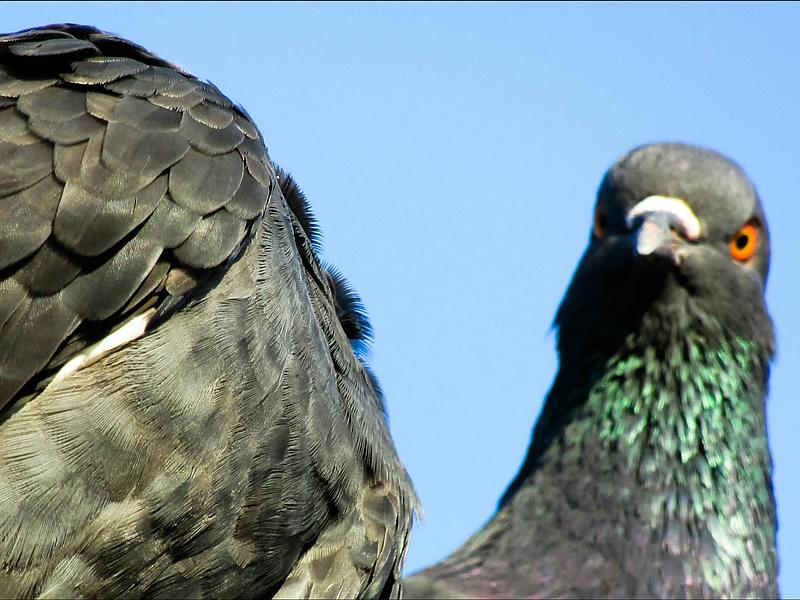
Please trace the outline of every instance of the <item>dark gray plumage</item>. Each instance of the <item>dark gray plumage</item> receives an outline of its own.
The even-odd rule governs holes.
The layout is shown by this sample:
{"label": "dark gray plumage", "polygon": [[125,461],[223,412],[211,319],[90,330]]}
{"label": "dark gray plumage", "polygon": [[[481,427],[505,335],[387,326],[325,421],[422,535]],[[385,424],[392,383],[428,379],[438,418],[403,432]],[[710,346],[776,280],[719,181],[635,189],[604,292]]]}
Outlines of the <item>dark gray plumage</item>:
{"label": "dark gray plumage", "polygon": [[525,461],[490,521],[449,557],[404,582],[405,596],[426,598],[593,597],[732,598],[777,596],[776,519],[765,418],[765,396],[774,341],[764,296],[771,249],[765,216],[754,186],[738,166],[715,152],[682,144],[658,144],[635,149],[610,168],[599,190],[592,235],[557,314],[559,369],[537,421]]}
{"label": "dark gray plumage", "polygon": [[[247,115],[216,89],[128,41],[86,26],[55,25],[0,37],[0,593],[3,597],[269,597],[394,597],[417,499],[389,436],[377,383],[352,350],[338,291],[312,248],[307,206],[301,214],[286,202],[260,134]],[[144,322],[145,333],[108,353],[94,354],[116,329]]]}
{"label": "dark gray plumage", "polygon": [[[383,394],[379,381],[367,363],[372,337],[372,329],[362,300],[339,271],[331,265],[324,265],[324,271],[333,294],[334,303],[337,317],[345,334],[350,341],[352,350],[360,360],[369,378],[373,389],[384,411]],[[278,168],[277,174],[283,194],[290,208],[309,238],[314,249],[319,252],[321,245],[321,237],[319,228],[305,195],[291,175]]]}

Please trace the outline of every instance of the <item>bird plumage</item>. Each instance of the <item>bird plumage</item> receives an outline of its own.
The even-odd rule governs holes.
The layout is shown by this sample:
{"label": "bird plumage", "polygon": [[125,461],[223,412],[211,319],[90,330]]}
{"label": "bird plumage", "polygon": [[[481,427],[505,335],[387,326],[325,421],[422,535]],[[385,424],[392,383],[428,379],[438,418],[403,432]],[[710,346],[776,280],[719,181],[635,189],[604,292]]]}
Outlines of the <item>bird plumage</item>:
{"label": "bird plumage", "polygon": [[[6,597],[232,597],[374,597],[395,595],[416,499],[390,437],[374,379],[355,354],[338,314],[335,290],[314,249],[307,211],[286,202],[260,133],[247,114],[215,88],[126,40],[83,25],[55,25],[0,37],[0,595]],[[140,319],[145,331],[104,354],[92,354],[113,332]],[[64,365],[91,354],[78,368],[64,371]]]}
{"label": "bird plumage", "polygon": [[[765,396],[774,341],[763,293],[769,265],[769,240],[764,211],[751,183],[738,166],[714,152],[681,144],[658,144],[633,150],[610,169],[599,190],[593,233],[557,314],[559,369],[536,424],[525,461],[489,522],[446,560],[411,577],[405,586],[408,597],[772,597],[777,594],[776,520],[765,419]],[[750,257],[731,248],[758,242]]]}

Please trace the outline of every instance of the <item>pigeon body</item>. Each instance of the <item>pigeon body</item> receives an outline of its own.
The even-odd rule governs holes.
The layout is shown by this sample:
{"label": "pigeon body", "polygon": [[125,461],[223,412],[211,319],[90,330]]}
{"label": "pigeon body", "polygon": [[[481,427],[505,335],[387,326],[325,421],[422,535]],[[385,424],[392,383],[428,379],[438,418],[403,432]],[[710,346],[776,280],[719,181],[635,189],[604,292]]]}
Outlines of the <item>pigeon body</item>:
{"label": "pigeon body", "polygon": [[389,435],[378,385],[352,348],[342,316],[335,286],[314,251],[309,208],[286,200],[256,125],[220,91],[126,40],[81,25],[55,25],[0,37],[0,597],[396,597],[416,497]]}
{"label": "pigeon body", "polygon": [[407,597],[662,597],[773,597],[777,596],[776,518],[765,424],[765,396],[774,341],[763,293],[769,265],[769,242],[766,220],[754,186],[736,165],[714,152],[680,144],[658,144],[635,149],[610,169],[599,190],[591,238],[557,314],[559,369],[536,424],[525,461],[489,522],[448,558],[410,578],[404,586]]}

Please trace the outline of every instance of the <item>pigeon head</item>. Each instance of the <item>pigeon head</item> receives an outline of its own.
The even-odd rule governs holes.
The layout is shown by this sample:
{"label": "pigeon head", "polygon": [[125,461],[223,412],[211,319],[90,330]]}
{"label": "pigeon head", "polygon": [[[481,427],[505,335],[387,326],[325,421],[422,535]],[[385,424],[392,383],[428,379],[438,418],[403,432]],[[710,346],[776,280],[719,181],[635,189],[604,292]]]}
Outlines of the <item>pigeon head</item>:
{"label": "pigeon head", "polygon": [[[609,168],[600,186],[588,245],[556,318],[561,356],[601,350],[604,345],[616,345],[629,331],[647,321],[653,335],[674,335],[675,330],[700,327],[713,336],[731,334],[758,341],[763,347],[772,348],[772,333],[763,298],[769,266],[769,236],[763,208],[752,182],[735,163],[714,151],[682,144],[654,144],[634,149]],[[580,347],[569,347],[574,340]]]}

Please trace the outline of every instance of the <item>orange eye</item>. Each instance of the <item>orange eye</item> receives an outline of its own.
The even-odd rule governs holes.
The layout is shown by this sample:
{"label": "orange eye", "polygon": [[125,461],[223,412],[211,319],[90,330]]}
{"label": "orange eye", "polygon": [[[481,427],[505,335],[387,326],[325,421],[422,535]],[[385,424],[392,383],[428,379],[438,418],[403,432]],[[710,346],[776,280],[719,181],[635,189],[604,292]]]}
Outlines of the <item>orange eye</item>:
{"label": "orange eye", "polygon": [[759,231],[756,225],[752,222],[745,225],[733,235],[730,241],[730,249],[731,255],[736,261],[744,262],[752,258],[758,248],[759,236]]}
{"label": "orange eye", "polygon": [[593,233],[596,238],[600,238],[604,237],[607,225],[607,220],[605,207],[598,205],[595,210],[593,228]]}

